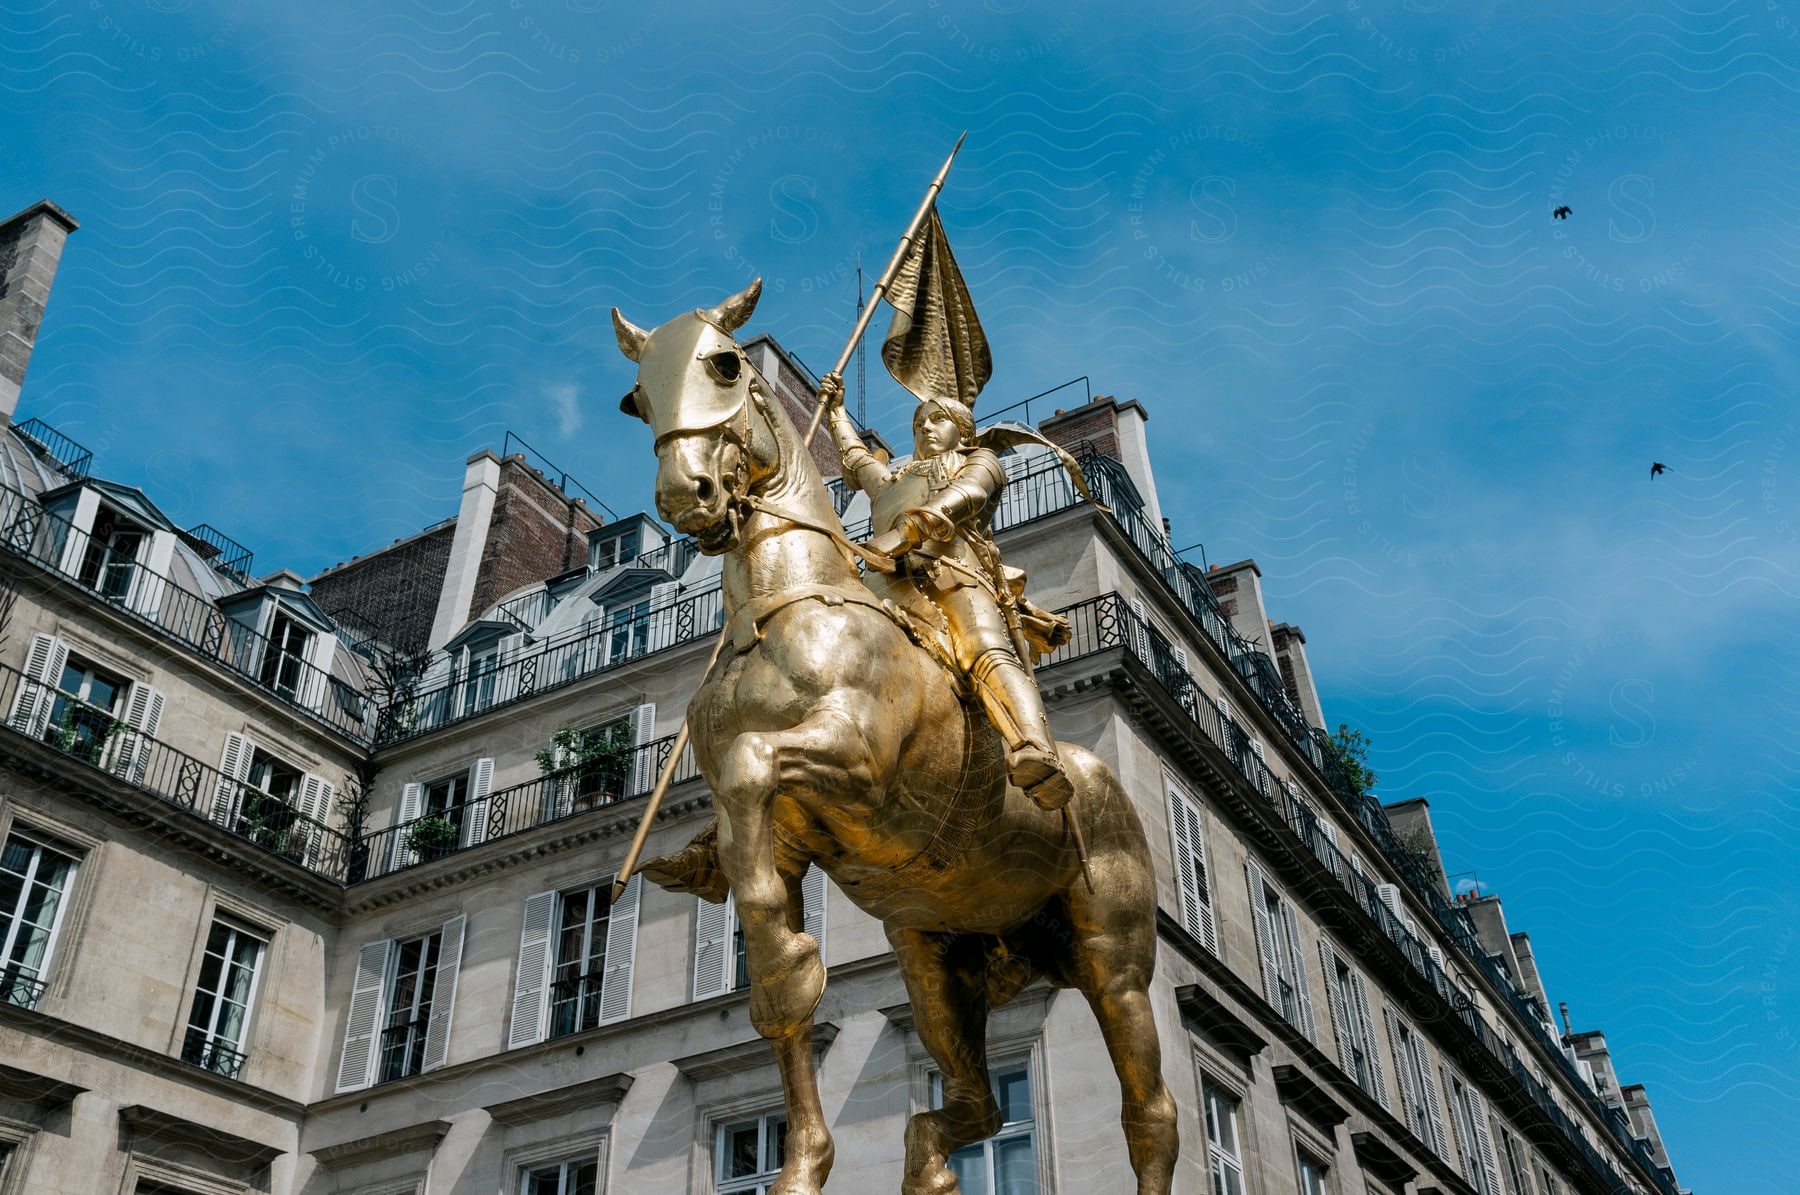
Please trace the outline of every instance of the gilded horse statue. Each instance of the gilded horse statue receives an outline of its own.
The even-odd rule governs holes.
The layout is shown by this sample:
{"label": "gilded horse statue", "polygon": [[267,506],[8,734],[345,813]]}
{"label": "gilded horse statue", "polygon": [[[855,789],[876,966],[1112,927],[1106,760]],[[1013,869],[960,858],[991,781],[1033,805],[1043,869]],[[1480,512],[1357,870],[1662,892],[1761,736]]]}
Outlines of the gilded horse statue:
{"label": "gilded horse statue", "polygon": [[[1074,792],[1068,811],[1086,830],[1091,886],[1063,814],[1044,810],[1007,782],[1003,743],[945,666],[863,584],[820,475],[795,428],[732,336],[753,312],[761,280],[715,307],[683,314],[648,332],[612,312],[619,347],[640,369],[621,409],[651,425],[657,459],[656,508],[703,552],[722,556],[727,638],[687,712],[697,764],[715,798],[717,842],[698,845],[728,884],[745,938],[752,1022],[778,1059],[788,1117],[786,1157],[774,1195],[821,1195],[835,1155],[813,1071],[811,1023],[827,979],[817,942],[802,930],[801,882],[808,866],[820,866],[854,903],[882,922],[897,959],[922,1043],[942,1072],[942,1107],[912,1115],[906,1128],[903,1195],[957,1195],[948,1157],[1001,1127],[984,1055],[988,1013],[1037,978],[1082,992],[1092,1008],[1122,1087],[1122,1123],[1139,1195],[1169,1195],[1178,1146],[1175,1107],[1161,1076],[1159,1043],[1148,993],[1156,952],[1154,871],[1144,831],[1128,796],[1104,762],[1075,744],[1057,746]],[[646,873],[665,886],[724,898],[687,874],[666,859],[646,864]]]}

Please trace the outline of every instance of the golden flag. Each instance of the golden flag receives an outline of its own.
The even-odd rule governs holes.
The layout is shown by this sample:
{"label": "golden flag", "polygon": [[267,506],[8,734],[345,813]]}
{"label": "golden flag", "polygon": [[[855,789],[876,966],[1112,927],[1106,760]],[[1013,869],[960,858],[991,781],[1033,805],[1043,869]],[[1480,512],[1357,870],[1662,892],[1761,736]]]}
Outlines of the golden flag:
{"label": "golden flag", "polygon": [[895,380],[921,400],[954,400],[971,409],[993,371],[989,346],[934,205],[885,294],[896,311],[882,347],[882,360]]}

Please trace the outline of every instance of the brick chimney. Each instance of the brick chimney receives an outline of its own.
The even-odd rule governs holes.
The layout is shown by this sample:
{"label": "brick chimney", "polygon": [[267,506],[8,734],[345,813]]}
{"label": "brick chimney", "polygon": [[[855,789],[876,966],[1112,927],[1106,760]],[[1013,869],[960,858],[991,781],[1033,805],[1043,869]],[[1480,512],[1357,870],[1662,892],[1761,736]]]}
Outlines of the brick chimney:
{"label": "brick chimney", "polygon": [[68,234],[79,226],[65,210],[46,199],[0,223],[0,428],[10,424],[19,399],[22,383],[35,343],[51,287]]}
{"label": "brick chimney", "polygon": [[1120,401],[1112,396],[1100,395],[1080,407],[1065,411],[1060,409],[1039,424],[1039,429],[1047,438],[1071,451],[1083,441],[1089,441],[1100,452],[1121,462],[1144,503],[1144,510],[1153,528],[1165,527],[1151,467],[1146,432],[1148,416],[1141,404],[1135,400]]}
{"label": "brick chimney", "polygon": [[1283,684],[1289,698],[1304,715],[1311,726],[1325,728],[1326,724],[1305,649],[1306,638],[1300,628],[1289,623],[1277,623],[1270,626],[1271,642]]}

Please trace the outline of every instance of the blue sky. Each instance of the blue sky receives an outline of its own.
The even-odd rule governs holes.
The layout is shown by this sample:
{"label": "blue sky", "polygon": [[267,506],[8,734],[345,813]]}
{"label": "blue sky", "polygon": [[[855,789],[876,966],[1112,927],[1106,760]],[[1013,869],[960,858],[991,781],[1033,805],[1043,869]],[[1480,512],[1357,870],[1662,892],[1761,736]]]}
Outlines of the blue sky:
{"label": "blue sky", "polygon": [[[1606,1029],[1626,1081],[1648,1084],[1680,1177],[1701,1192],[1797,1190],[1800,946],[1793,875],[1800,696],[1800,406],[1794,402],[1800,261],[1800,0],[1714,0],[1701,6],[1346,0],[1129,6],[1016,0],[652,6],[599,0],[315,0],[304,5],[172,0],[11,0],[0,12],[0,208],[51,196],[78,217],[21,406],[96,450],[100,473],[146,486],[179,521],[210,522],[255,549],[259,566],[311,573],[452,514],[464,457],[517,432],[623,513],[646,504],[651,456],[614,407],[630,378],[605,318],[614,303],[646,327],[764,276],[769,288],[755,322],[823,370],[851,325],[858,254],[877,268],[950,142],[971,130],[941,207],[994,348],[988,410],[1074,378],[1144,403],[1176,543],[1203,541],[1210,560],[1258,559],[1273,615],[1304,627],[1328,715],[1368,732],[1384,797],[1429,796],[1452,871],[1474,871],[1536,941],[1553,999],[1568,1000],[1577,1027]],[[871,421],[901,439],[908,401],[875,365],[866,397]]]}

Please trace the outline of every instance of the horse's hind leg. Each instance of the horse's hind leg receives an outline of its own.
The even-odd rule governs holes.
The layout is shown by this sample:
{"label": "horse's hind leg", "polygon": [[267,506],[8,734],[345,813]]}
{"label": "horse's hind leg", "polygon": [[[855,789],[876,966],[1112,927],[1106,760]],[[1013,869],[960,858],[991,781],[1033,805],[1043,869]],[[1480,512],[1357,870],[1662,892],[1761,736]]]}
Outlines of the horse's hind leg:
{"label": "horse's hind leg", "polygon": [[901,1195],[957,1195],[961,1188],[945,1163],[956,1149],[991,1136],[1000,1126],[1000,1112],[991,1089],[985,1056],[987,1008],[984,940],[977,938],[889,928],[888,932],[911,1003],[915,1028],[923,1045],[940,1068],[943,1091],[942,1107],[911,1116],[905,1133],[905,1170]]}
{"label": "horse's hind leg", "polygon": [[1065,960],[1070,981],[1088,998],[1121,1084],[1122,1123],[1139,1195],[1169,1195],[1179,1147],[1176,1108],[1161,1075],[1160,1045],[1148,993],[1156,952],[1154,878],[1141,830],[1134,825],[1118,835],[1110,848],[1101,840],[1094,851],[1095,892],[1078,881],[1065,898],[1072,936],[1070,953]]}

